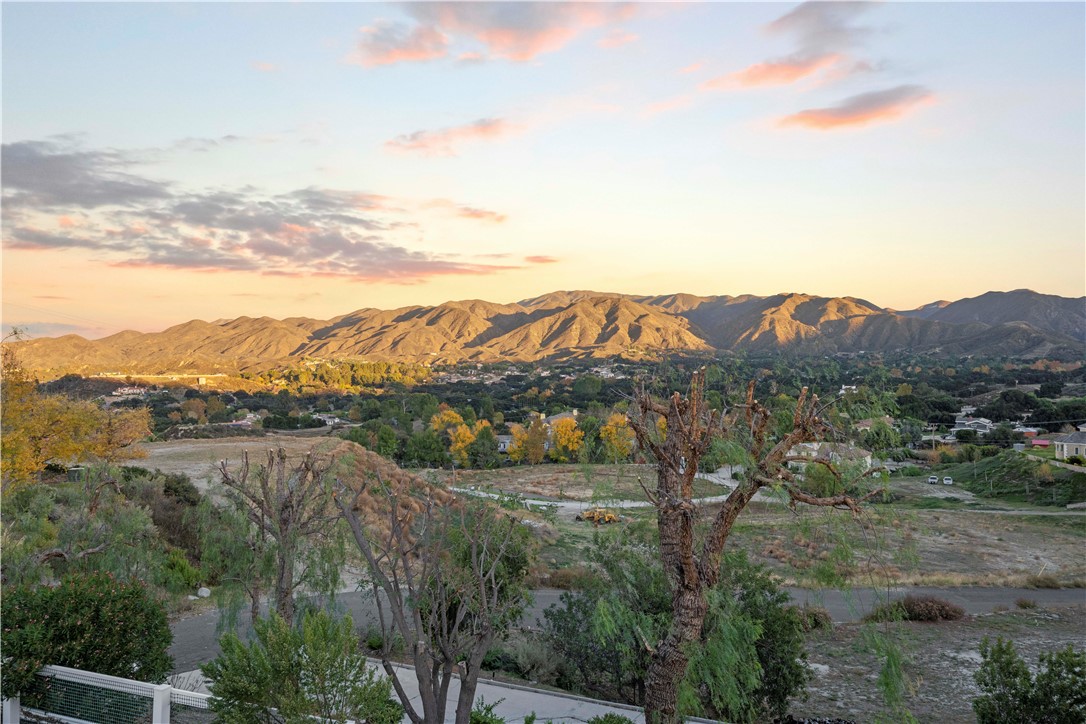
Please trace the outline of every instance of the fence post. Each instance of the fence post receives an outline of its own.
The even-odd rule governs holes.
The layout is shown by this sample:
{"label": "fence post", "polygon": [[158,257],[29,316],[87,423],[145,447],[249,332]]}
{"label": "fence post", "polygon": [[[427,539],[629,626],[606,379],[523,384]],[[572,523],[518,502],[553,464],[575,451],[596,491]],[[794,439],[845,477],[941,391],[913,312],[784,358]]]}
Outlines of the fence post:
{"label": "fence post", "polygon": [[19,724],[21,713],[20,701],[18,696],[3,700],[2,715],[3,722],[13,724]]}
{"label": "fence post", "polygon": [[154,687],[152,710],[152,720],[153,724],[169,724],[170,720],[171,697],[172,687],[170,684],[161,684]]}

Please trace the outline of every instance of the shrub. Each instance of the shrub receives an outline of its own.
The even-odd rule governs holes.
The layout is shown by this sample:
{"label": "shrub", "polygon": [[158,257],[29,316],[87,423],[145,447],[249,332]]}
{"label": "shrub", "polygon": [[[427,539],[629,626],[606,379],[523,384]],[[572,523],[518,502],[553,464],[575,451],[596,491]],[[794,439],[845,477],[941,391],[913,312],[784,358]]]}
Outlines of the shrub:
{"label": "shrub", "polygon": [[255,641],[246,645],[233,633],[225,634],[220,641],[222,652],[216,659],[202,666],[201,671],[210,679],[211,707],[223,722],[280,721],[271,717],[273,708],[287,721],[302,721],[315,717],[325,720],[357,719],[376,724],[397,724],[403,717],[402,707],[390,699],[392,683],[368,666],[366,657],[361,651],[350,615],[338,620],[325,613],[310,611],[304,617],[300,628],[293,628],[277,615],[254,622]]}
{"label": "shrub", "polygon": [[878,605],[863,620],[867,622],[880,622],[900,620],[919,622],[932,622],[958,620],[964,616],[964,610],[960,607],[945,600],[930,596],[913,596],[909,595],[902,600]]}
{"label": "shrub", "polygon": [[1041,574],[1039,575],[1030,575],[1026,581],[1025,587],[1037,589],[1060,589],[1061,585],[1057,577],[1050,574]]}
{"label": "shrub", "polygon": [[1016,604],[1017,608],[1025,610],[1029,609],[1033,609],[1037,607],[1037,604],[1035,600],[1022,597],[1016,600]]}
{"label": "shrub", "polygon": [[793,611],[797,617],[804,632],[826,629],[828,630],[833,628],[833,622],[831,616],[825,608],[821,607],[805,606],[792,606],[788,607]]}
{"label": "shrub", "polygon": [[1031,676],[1029,669],[1016,651],[1012,643],[999,638],[992,645],[986,637],[980,647],[982,663],[973,676],[982,693],[973,700],[973,708],[979,724],[1025,724],[1035,722],[1050,722],[1054,724],[1071,724],[1086,720],[1086,652],[1074,650],[1071,645],[1059,651],[1042,653],[1039,658],[1039,667],[1036,676]]}
{"label": "shrub", "polygon": [[603,715],[594,717],[588,720],[587,724],[633,724],[633,720],[624,716],[612,713],[610,713]]}
{"label": "shrub", "polygon": [[487,704],[481,696],[471,711],[470,716],[470,724],[505,724],[505,720],[495,713],[494,709],[505,700],[503,699]]}
{"label": "shrub", "polygon": [[[106,573],[66,576],[57,587],[19,586],[4,590],[2,605],[2,634],[0,640],[4,658],[2,693],[5,698],[30,693],[37,679],[36,674],[45,664],[60,665],[149,682],[163,682],[174,664],[167,651],[172,639],[164,609],[140,581],[123,582]],[[31,703],[40,692],[29,696]]]}
{"label": "shrub", "polygon": [[1070,464],[1077,465],[1086,465],[1086,460],[1083,456],[1077,455],[1071,455],[1066,458],[1066,462]]}

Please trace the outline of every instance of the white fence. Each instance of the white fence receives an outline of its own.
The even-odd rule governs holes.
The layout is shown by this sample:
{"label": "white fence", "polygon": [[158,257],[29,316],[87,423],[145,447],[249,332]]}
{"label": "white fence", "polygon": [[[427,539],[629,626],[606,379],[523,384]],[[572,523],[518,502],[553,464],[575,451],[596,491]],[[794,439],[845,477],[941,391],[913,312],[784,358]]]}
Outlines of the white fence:
{"label": "white fence", "polygon": [[168,684],[152,684],[60,666],[46,666],[38,673],[42,680],[42,698],[38,708],[22,708],[18,698],[3,700],[3,723],[18,724],[22,722],[62,722],[66,724],[114,724],[118,722],[130,722],[134,724],[205,724],[215,720],[209,706],[210,695],[177,689]]}

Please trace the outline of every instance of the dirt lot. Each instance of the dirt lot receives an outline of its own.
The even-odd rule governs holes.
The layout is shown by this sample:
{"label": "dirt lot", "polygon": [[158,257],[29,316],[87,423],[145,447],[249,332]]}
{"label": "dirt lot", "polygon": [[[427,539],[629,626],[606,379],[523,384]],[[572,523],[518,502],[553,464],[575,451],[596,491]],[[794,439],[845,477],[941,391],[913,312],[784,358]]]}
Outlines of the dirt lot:
{"label": "dirt lot", "polygon": [[[1071,645],[1078,649],[1086,648],[1086,605],[1062,608],[1022,610],[972,617],[956,622],[891,624],[882,632],[899,642],[908,658],[904,670],[907,686],[905,705],[920,722],[974,722],[971,700],[980,693],[972,678],[981,661],[979,646],[984,637],[1011,639],[1019,653],[1030,666],[1036,667],[1039,653]],[[806,701],[796,701],[791,712],[795,718],[832,716],[859,722],[901,719],[890,714],[876,683],[880,663],[864,640],[863,625],[840,625],[832,631],[815,633],[808,640],[808,662],[814,670]]]}
{"label": "dirt lot", "polygon": [[322,443],[324,439],[320,437],[282,434],[262,437],[236,437],[216,439],[179,440],[141,444],[142,449],[148,453],[146,458],[134,460],[132,464],[149,469],[158,469],[170,473],[185,473],[202,490],[206,490],[221,460],[239,463],[247,450],[251,458],[263,459],[267,450],[281,445],[292,456],[301,454]]}
{"label": "dirt lot", "polygon": [[[646,499],[639,480],[651,489],[655,484],[655,467],[650,465],[602,465],[548,464],[535,466],[526,465],[487,471],[475,470],[455,471],[439,471],[438,478],[448,484],[460,487],[475,486],[482,489],[493,488],[509,493],[518,493],[527,497],[574,501],[629,500],[642,501]],[[718,495],[722,492],[720,486],[698,478],[695,482],[695,497]]]}

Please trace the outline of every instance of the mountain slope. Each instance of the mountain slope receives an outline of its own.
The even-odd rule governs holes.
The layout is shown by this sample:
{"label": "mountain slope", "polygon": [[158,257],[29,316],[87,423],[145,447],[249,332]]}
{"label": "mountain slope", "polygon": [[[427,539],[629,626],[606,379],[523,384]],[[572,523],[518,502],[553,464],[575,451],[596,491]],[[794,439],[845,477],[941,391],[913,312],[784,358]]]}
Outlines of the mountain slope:
{"label": "mountain slope", "polygon": [[25,367],[49,374],[111,372],[133,373],[222,372],[267,368],[304,358],[357,358],[420,362],[509,361],[651,355],[664,351],[703,352],[731,350],[760,353],[827,354],[842,352],[905,350],[960,355],[1082,358],[1086,328],[1086,298],[1070,299],[1027,291],[995,292],[955,302],[931,304],[909,312],[895,312],[854,297],[831,298],[791,293],[768,296],[701,296],[685,294],[642,296],[581,291],[559,291],[511,304],[467,300],[389,310],[366,308],[327,320],[297,317],[281,320],[245,317],[209,322],[194,320],[154,333],[126,331],[93,342],[74,335],[14,343]]}

